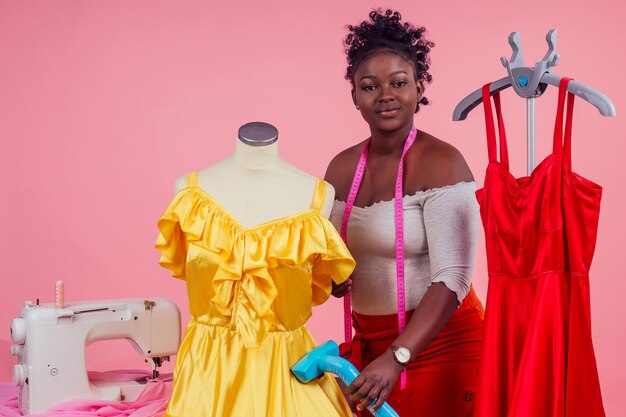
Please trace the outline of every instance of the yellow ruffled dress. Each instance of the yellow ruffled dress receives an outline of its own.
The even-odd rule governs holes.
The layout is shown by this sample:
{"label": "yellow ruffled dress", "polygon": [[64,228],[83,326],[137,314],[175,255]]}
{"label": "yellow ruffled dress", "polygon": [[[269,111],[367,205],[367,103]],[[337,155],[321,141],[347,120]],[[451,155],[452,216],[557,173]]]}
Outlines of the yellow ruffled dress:
{"label": "yellow ruffled dress", "polygon": [[187,176],[187,187],[177,194],[157,223],[160,231],[156,246],[162,254],[159,264],[171,270],[173,276],[187,281],[190,317],[176,360],[173,390],[165,416],[174,417],[258,417],[263,416],[282,417],[352,416],[350,411],[333,377],[328,375],[307,384],[300,383],[290,372],[290,368],[316,345],[305,324],[312,312],[312,306],[323,303],[330,296],[331,278],[338,283],[345,281],[353,271],[355,263],[334,227],[319,211],[325,198],[326,182],[318,178],[311,210],[265,223],[251,228],[245,228],[197,185],[197,172]]}

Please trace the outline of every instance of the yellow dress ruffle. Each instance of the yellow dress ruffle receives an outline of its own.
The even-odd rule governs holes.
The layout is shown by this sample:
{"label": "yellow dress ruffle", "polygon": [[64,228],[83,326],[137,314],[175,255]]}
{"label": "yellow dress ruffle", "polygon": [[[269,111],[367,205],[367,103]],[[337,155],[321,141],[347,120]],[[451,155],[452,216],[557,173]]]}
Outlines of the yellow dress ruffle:
{"label": "yellow dress ruffle", "polygon": [[311,210],[245,229],[219,204],[193,183],[176,196],[158,221],[160,233],[156,245],[161,254],[160,264],[171,270],[173,276],[186,280],[191,318],[177,357],[173,391],[166,416],[177,417],[240,416],[351,416],[350,412],[333,377],[327,376],[303,385],[290,373],[291,366],[316,346],[305,325],[313,306],[324,302],[330,296],[331,278],[337,283],[344,282],[352,273],[355,263],[332,224],[320,214],[318,205],[325,194],[325,183],[319,179],[313,206]]}

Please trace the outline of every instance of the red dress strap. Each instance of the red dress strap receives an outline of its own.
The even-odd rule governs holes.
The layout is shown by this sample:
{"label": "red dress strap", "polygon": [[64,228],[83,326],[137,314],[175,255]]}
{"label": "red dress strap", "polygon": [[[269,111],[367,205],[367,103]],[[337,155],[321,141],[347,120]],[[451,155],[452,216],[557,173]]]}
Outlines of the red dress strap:
{"label": "red dress strap", "polygon": [[[574,99],[575,95],[567,91],[568,85],[572,79],[564,77],[560,80],[559,87],[559,93],[557,110],[553,140],[553,153],[559,155],[563,155],[564,161],[567,168],[571,171],[572,167],[571,158],[571,142],[572,126]],[[563,114],[565,106],[565,98],[567,92],[567,108],[565,120],[565,132],[563,132]]]}
{"label": "red dress strap", "polygon": [[[493,114],[491,104],[490,83],[483,86],[482,92],[485,118],[487,133],[489,162],[497,162],[497,144]],[[502,115],[500,97],[499,92],[494,94],[494,101],[498,124],[498,128],[500,143],[500,162],[508,171],[509,167],[508,150],[507,144],[505,128]]]}

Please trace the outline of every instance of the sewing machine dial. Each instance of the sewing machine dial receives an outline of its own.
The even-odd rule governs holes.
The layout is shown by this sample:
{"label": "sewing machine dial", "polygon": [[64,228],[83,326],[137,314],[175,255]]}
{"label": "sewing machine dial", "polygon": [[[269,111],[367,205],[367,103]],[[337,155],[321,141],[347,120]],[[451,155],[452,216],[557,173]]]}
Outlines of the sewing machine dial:
{"label": "sewing machine dial", "polygon": [[25,343],[26,335],[26,324],[24,318],[14,318],[11,323],[11,336],[14,343],[20,345]]}
{"label": "sewing machine dial", "polygon": [[13,373],[13,382],[15,385],[19,387],[24,385],[26,378],[26,370],[24,366],[25,365],[18,364],[14,366]]}

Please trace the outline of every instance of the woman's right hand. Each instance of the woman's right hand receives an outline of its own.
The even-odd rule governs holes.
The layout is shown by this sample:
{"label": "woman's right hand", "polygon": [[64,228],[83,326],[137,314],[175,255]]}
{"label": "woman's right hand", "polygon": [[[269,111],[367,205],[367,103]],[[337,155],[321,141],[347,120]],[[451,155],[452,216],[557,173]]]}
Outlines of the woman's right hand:
{"label": "woman's right hand", "polygon": [[340,298],[346,295],[350,290],[352,284],[352,280],[349,278],[344,282],[340,284],[335,284],[334,280],[332,283],[332,287],[331,294],[335,297]]}

